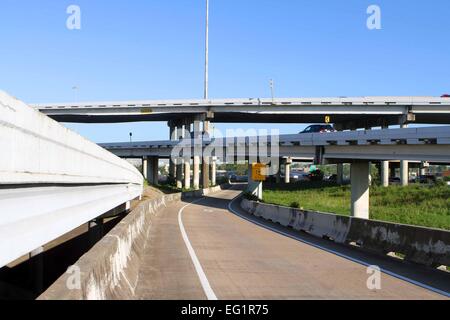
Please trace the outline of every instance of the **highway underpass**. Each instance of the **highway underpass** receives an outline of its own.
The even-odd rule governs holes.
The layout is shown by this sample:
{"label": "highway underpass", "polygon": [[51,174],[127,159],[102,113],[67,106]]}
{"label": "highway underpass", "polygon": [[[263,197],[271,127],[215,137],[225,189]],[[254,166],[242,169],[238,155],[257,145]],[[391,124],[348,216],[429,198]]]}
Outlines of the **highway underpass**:
{"label": "highway underpass", "polygon": [[[407,265],[389,258],[383,258],[302,234],[259,219],[245,213],[234,200],[245,186],[235,185],[230,189],[199,199],[187,202],[176,202],[160,212],[154,222],[142,262],[136,289],[136,298],[141,299],[239,299],[418,299],[444,299],[450,294],[450,277],[445,273],[417,266]],[[367,265],[379,265],[383,271],[380,290],[369,290],[367,286]]]}

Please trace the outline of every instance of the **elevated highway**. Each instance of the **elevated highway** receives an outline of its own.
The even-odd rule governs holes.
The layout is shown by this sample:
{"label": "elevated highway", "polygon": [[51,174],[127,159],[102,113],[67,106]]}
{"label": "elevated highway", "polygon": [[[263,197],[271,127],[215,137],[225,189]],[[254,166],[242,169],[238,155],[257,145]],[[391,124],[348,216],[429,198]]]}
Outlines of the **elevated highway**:
{"label": "elevated highway", "polygon": [[78,227],[140,196],[143,188],[143,177],[132,165],[62,126],[53,120],[0,90],[0,267],[1,267]]}
{"label": "elevated highway", "polygon": [[[288,158],[297,158],[306,161],[315,161],[326,163],[348,162],[355,159],[373,161],[401,160],[418,161],[426,161],[440,163],[450,163],[450,127],[393,129],[342,132],[319,134],[306,134],[282,135],[278,137],[264,136],[219,138],[201,142],[201,148],[206,149],[222,162],[233,161],[237,158],[247,159],[253,157],[254,159],[279,157]],[[104,148],[120,157],[127,158],[138,158],[147,157],[170,158],[174,148],[179,148],[181,152],[195,153],[196,140],[184,139],[180,141],[165,141],[100,144]],[[177,157],[183,154],[176,154]]]}
{"label": "elevated highway", "polygon": [[100,102],[36,104],[32,106],[58,121],[65,122],[98,123],[111,123],[145,121],[175,121],[202,116],[213,122],[224,123],[323,123],[326,116],[341,129],[363,128],[380,126],[401,125],[406,123],[445,124],[450,123],[450,99],[434,97],[347,97],[343,98],[311,98],[239,99],[195,100],[170,100],[120,101]]}

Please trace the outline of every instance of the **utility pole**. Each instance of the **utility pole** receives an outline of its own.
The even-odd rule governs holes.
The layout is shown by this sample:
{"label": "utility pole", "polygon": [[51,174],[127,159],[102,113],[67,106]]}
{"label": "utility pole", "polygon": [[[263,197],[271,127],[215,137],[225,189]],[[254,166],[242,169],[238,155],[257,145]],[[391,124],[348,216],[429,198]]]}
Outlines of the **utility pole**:
{"label": "utility pole", "polygon": [[204,94],[204,98],[206,101],[209,97],[209,0],[206,0],[206,27],[205,58],[205,65]]}
{"label": "utility pole", "polygon": [[273,79],[270,79],[270,84],[271,94],[272,100],[272,104],[274,104],[274,83]]}

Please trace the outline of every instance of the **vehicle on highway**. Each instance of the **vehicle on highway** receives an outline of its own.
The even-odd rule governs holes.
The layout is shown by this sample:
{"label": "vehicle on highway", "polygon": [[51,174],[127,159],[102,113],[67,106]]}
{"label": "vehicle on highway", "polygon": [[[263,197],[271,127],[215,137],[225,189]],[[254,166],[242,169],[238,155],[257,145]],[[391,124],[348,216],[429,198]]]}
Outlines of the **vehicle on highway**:
{"label": "vehicle on highway", "polygon": [[444,94],[440,97],[443,98],[450,98],[450,94]]}
{"label": "vehicle on highway", "polygon": [[248,180],[248,175],[243,176],[239,176],[239,175],[234,174],[229,177],[229,178],[231,182],[247,182]]}
{"label": "vehicle on highway", "polygon": [[308,177],[309,179],[309,181],[323,181],[324,179],[324,175],[323,171],[319,170],[315,170],[310,173]]}
{"label": "vehicle on highway", "polygon": [[417,178],[416,177],[416,182],[417,182],[421,184],[431,184],[436,183],[437,179],[435,175],[422,175]]}
{"label": "vehicle on highway", "polygon": [[309,126],[304,130],[299,134],[312,133],[325,133],[336,132],[336,131],[332,125],[312,125],[310,126]]}

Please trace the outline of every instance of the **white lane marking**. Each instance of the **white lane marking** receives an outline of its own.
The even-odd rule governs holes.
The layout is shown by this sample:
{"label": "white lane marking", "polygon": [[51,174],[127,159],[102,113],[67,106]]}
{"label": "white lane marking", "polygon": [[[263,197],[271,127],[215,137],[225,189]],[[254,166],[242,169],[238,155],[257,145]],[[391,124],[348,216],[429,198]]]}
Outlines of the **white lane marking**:
{"label": "white lane marking", "polygon": [[178,215],[178,220],[181,233],[191,258],[200,281],[205,294],[208,300],[218,300],[218,299],[213,290],[200,263],[200,262],[192,246],[188,237],[182,221],[182,216],[184,209],[193,204],[195,204],[205,199],[203,198],[192,202],[188,204],[179,210]]}
{"label": "white lane marking", "polygon": [[[242,196],[240,195],[235,198],[228,204],[228,208],[231,212],[240,217],[250,222],[258,225],[264,228],[293,239],[314,247],[336,255],[367,267],[371,266],[372,264],[366,262],[346,255],[339,252],[319,245],[311,242],[292,235],[288,233],[281,231],[259,222],[248,218],[239,213],[232,208],[232,204]],[[391,276],[404,281],[408,282],[412,284],[445,296],[450,298],[450,293],[430,286],[417,281],[406,277],[385,269],[381,268],[380,270],[384,273]]]}

